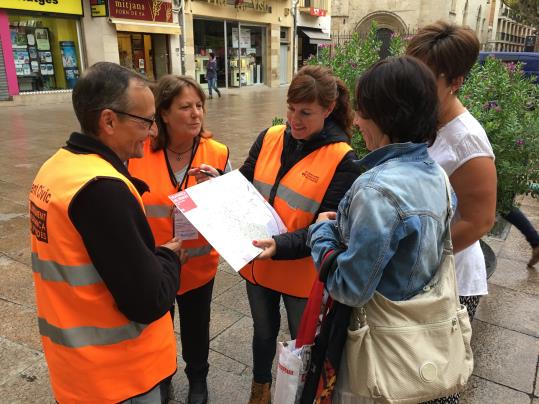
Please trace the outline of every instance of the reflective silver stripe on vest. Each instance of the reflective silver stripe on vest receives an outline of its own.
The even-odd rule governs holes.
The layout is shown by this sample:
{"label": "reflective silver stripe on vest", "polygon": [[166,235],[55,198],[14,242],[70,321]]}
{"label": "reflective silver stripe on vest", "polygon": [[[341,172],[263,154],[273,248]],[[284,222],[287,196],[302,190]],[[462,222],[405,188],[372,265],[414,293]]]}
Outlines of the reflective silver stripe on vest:
{"label": "reflective silver stripe on vest", "polygon": [[158,218],[171,218],[171,206],[169,205],[144,205],[144,207],[146,211],[146,215],[147,217]]}
{"label": "reflective silver stripe on vest", "polygon": [[139,336],[148,325],[139,323],[131,322],[123,326],[110,328],[102,328],[87,326],[63,329],[52,325],[39,316],[38,321],[39,330],[42,336],[50,338],[56,344],[72,348],[78,348],[86,346],[93,346],[114,344],[128,340],[131,340]]}
{"label": "reflective silver stripe on vest", "polygon": [[205,255],[209,254],[212,250],[212,246],[208,244],[201,247],[193,248],[187,248],[186,251],[188,255],[188,257],[192,257],[191,258]]}
{"label": "reflective silver stripe on vest", "polygon": [[[315,215],[320,207],[320,203],[304,196],[279,183],[277,191],[277,196],[282,199],[292,208],[301,210],[305,212],[309,212]],[[272,185],[255,180],[253,184],[258,191],[267,199],[269,198],[272,187]]]}
{"label": "reflective silver stripe on vest", "polygon": [[311,212],[314,216],[320,207],[320,203],[304,196],[281,184],[280,184],[277,191],[277,195],[282,199],[292,208],[301,210],[305,212]]}
{"label": "reflective silver stripe on vest", "polygon": [[32,253],[31,256],[33,272],[39,273],[42,279],[46,281],[61,282],[65,282],[72,286],[85,286],[103,282],[95,268],[92,264],[86,264],[75,266],[62,265],[53,261],[41,260],[36,253]]}
{"label": "reflective silver stripe on vest", "polygon": [[257,180],[253,180],[253,184],[256,189],[267,199],[269,199],[270,194],[272,187],[272,185]]}

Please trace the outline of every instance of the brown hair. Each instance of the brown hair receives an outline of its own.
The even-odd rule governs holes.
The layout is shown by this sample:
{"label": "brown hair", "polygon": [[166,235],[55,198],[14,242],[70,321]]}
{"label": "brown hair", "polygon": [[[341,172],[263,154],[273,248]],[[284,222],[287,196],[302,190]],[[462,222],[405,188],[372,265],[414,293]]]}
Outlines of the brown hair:
{"label": "brown hair", "polygon": [[388,58],[378,62],[361,75],[357,83],[355,92],[357,111],[362,118],[372,120],[390,139],[392,143],[403,143],[407,142],[420,143],[427,142],[429,146],[436,140],[438,117],[438,105],[437,88],[433,72],[423,63],[412,56],[402,56],[397,58]]}
{"label": "brown hair", "polygon": [[308,65],[299,70],[293,79],[289,87],[287,95],[287,103],[293,103],[316,102],[323,107],[327,108],[335,101],[335,106],[332,112],[329,116],[347,135],[350,139],[353,116],[350,100],[349,92],[344,83],[341,79],[337,78],[329,68],[317,65]]}
{"label": "brown hair", "polygon": [[474,31],[468,27],[463,26],[459,26],[442,21],[438,21],[430,25],[421,28],[415,36],[413,36],[406,49],[406,54],[416,57],[428,65],[438,78],[442,73],[449,85],[454,79],[466,76],[478,58],[480,43]]}
{"label": "brown hair", "polygon": [[[183,91],[186,87],[191,87],[196,91],[202,102],[203,108],[205,112],[205,103],[206,97],[204,91],[196,81],[192,77],[176,75],[164,75],[153,88],[156,106],[156,122],[158,129],[158,136],[152,140],[152,150],[156,151],[166,148],[170,141],[166,126],[161,116],[162,112],[169,109],[175,97],[181,95]],[[205,132],[201,127],[201,135]]]}

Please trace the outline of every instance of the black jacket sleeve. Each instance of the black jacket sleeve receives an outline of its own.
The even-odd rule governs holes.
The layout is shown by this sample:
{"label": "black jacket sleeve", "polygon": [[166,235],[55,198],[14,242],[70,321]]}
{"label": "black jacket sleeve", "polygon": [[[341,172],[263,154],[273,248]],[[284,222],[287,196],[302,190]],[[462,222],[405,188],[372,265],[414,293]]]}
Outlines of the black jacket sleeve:
{"label": "black jacket sleeve", "polygon": [[[313,222],[315,221],[319,213],[329,211],[337,211],[338,205],[340,201],[356,179],[360,174],[360,169],[354,152],[350,151],[345,156],[341,162],[337,167],[331,182],[328,188]],[[273,257],[274,260],[287,260],[304,258],[310,255],[310,249],[306,244],[308,228],[303,228],[295,231],[282,234],[273,237],[276,242],[276,253]]]}
{"label": "black jacket sleeve", "polygon": [[254,178],[255,166],[262,147],[263,141],[267,131],[267,129],[259,134],[256,140],[253,145],[252,145],[247,158],[243,164],[238,170],[245,176],[248,181],[252,182]]}
{"label": "black jacket sleeve", "polygon": [[69,213],[72,222],[80,234],[94,265],[113,297],[120,311],[131,321],[148,324],[162,317],[173,305],[179,286],[179,270],[180,264],[178,256],[168,248],[154,248],[154,239],[144,213],[139,204],[125,184],[119,180],[107,178],[93,181],[86,185],[71,202]]}

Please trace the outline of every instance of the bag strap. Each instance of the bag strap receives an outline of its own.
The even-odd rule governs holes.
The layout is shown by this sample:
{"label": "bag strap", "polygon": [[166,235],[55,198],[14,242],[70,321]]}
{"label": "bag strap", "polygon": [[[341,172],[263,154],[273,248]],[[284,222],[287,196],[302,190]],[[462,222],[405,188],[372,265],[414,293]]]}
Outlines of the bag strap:
{"label": "bag strap", "polygon": [[443,174],[445,184],[446,194],[446,199],[447,207],[445,225],[446,223],[446,232],[444,238],[444,247],[452,251],[453,249],[451,239],[451,227],[450,225],[453,214],[453,210],[451,204],[451,187],[449,179],[445,171],[440,168]]}

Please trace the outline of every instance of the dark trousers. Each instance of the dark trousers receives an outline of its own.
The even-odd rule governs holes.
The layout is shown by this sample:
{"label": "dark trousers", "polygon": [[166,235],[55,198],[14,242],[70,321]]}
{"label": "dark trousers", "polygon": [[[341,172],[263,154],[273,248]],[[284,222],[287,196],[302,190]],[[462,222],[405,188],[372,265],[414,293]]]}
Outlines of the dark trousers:
{"label": "dark trousers", "polygon": [[533,248],[539,246],[539,234],[537,231],[528,219],[518,207],[513,207],[509,213],[502,215],[502,217],[516,227],[523,235],[531,246]]}
{"label": "dark trousers", "polygon": [[[210,310],[214,279],[198,288],[185,293],[176,297],[179,315],[181,343],[181,351],[182,357],[186,363],[185,372],[190,383],[198,381],[205,381],[208,373],[209,335]],[[174,319],[174,306],[171,310],[171,314]]]}
{"label": "dark trousers", "polygon": [[120,404],[166,404],[168,401],[168,392],[171,382],[172,376],[163,381],[158,385],[148,392],[143,394],[126,400],[121,402]]}
{"label": "dark trousers", "polygon": [[276,350],[277,338],[280,327],[280,300],[282,296],[286,310],[291,337],[295,340],[303,312],[307,302],[307,298],[299,298],[290,296],[259,286],[246,282],[247,291],[254,327],[254,332],[252,345],[253,359],[253,377],[255,382],[260,383],[267,383],[272,381],[271,369]]}

